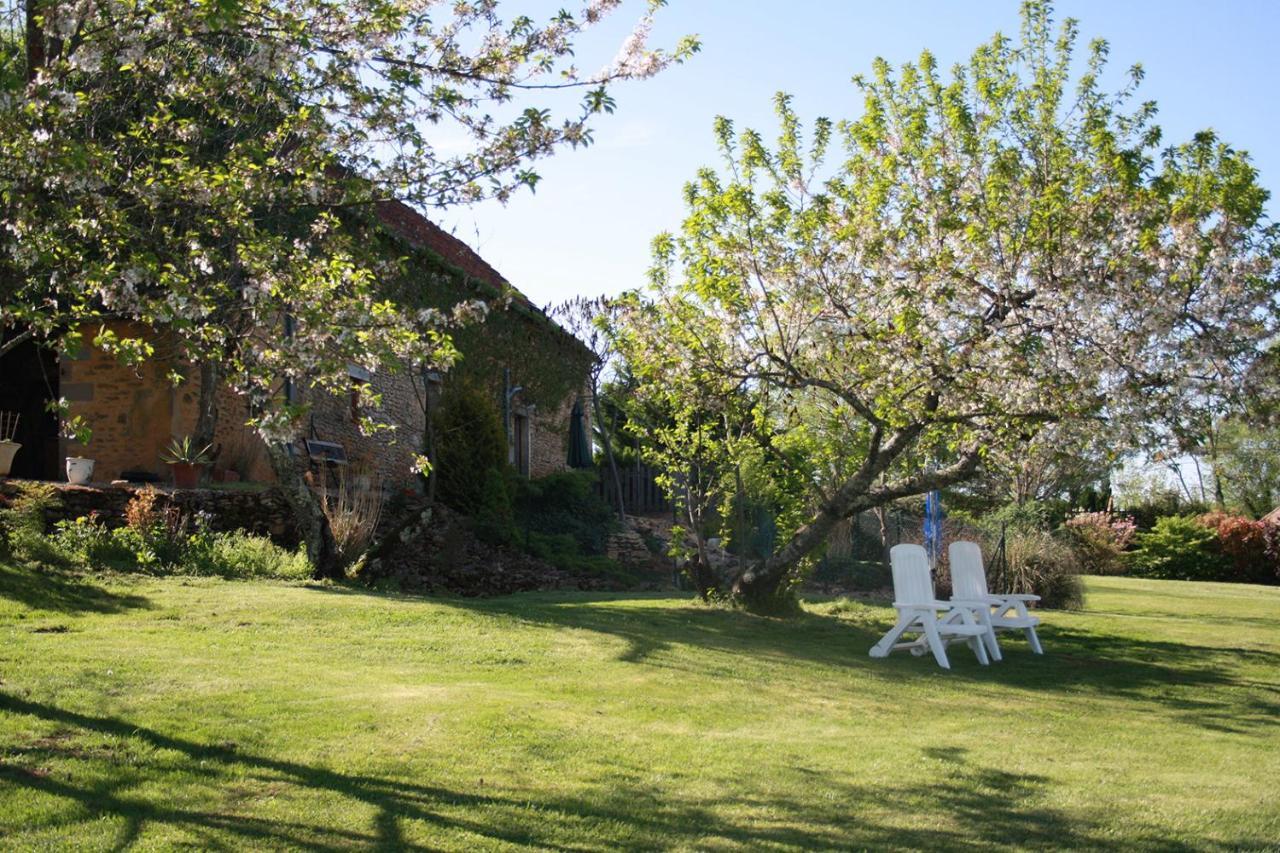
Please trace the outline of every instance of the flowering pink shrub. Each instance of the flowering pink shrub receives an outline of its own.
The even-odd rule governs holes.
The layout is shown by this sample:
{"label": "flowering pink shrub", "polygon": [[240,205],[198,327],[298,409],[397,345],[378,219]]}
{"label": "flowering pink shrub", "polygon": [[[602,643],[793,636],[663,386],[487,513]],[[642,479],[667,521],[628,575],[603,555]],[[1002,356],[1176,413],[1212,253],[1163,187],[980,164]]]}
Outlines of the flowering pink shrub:
{"label": "flowering pink shrub", "polygon": [[1280,556],[1277,552],[1280,538],[1275,525],[1241,516],[1215,511],[1199,517],[1198,522],[1215,533],[1218,548],[1232,563],[1236,580],[1261,583],[1275,583],[1280,569]]}
{"label": "flowering pink shrub", "polygon": [[1092,574],[1122,574],[1126,567],[1120,555],[1132,542],[1136,532],[1136,525],[1130,517],[1103,511],[1079,514],[1067,520],[1063,527],[1073,542],[1079,555],[1083,571]]}

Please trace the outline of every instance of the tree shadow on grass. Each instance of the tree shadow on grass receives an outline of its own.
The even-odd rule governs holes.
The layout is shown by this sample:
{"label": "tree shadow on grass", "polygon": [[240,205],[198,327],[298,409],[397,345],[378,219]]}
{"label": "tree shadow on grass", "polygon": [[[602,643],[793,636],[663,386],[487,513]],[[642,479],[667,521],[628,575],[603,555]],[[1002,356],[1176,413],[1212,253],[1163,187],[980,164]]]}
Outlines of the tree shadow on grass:
{"label": "tree shadow on grass", "polygon": [[[41,822],[77,834],[99,830],[104,819],[120,823],[113,848],[125,849],[152,831],[179,830],[203,847],[286,846],[318,850],[363,848],[432,849],[440,843],[497,843],[557,850],[650,849],[661,847],[965,849],[1062,847],[1100,849],[1185,848],[1132,830],[1121,841],[1086,820],[1060,813],[1046,803],[1051,784],[1045,777],[970,764],[961,748],[925,749],[933,763],[926,779],[913,769],[900,779],[854,780],[824,771],[791,767],[788,789],[805,791],[802,797],[744,789],[733,779],[703,779],[695,767],[648,784],[644,766],[612,766],[610,776],[571,796],[524,790],[500,793],[455,791],[406,778],[335,770],[249,752],[228,744],[204,744],[111,717],[86,714],[0,693],[0,711],[56,725],[58,734],[9,751],[0,768],[0,782],[65,801],[64,811],[47,810]],[[325,797],[324,808],[297,808],[285,819],[254,815],[248,800],[225,804],[228,787],[258,784],[305,806],[309,797]],[[134,744],[149,755],[164,749],[166,758],[149,764],[103,758],[77,746],[79,739],[105,736],[120,749]],[[182,798],[146,799],[135,793],[141,783],[162,787],[167,774],[186,791]],[[667,787],[683,780],[712,785],[722,796],[693,798]],[[193,781],[210,804],[206,807],[187,807]],[[364,811],[363,826],[350,820],[351,810]],[[1260,839],[1240,838],[1238,846],[1258,845]],[[915,764],[915,756],[904,754],[904,766]]]}
{"label": "tree shadow on grass", "polygon": [[20,569],[6,562],[0,562],[0,597],[14,601],[30,609],[66,613],[92,612],[97,613],[117,613],[132,609],[149,608],[152,604],[145,596],[112,592],[91,582],[84,576],[56,569]]}
{"label": "tree shadow on grass", "polygon": [[[950,647],[951,672],[936,668],[931,657],[917,658],[899,652],[886,659],[871,659],[867,653],[893,622],[890,608],[860,608],[849,618],[809,613],[790,619],[761,618],[741,612],[696,605],[671,607],[669,596],[602,594],[528,594],[489,599],[430,599],[439,603],[536,626],[585,630],[611,636],[626,642],[617,659],[628,663],[682,669],[696,667],[699,674],[748,680],[760,677],[759,669],[737,665],[743,656],[758,664],[800,661],[865,672],[868,677],[910,682],[943,678],[962,678],[996,691],[1015,688],[1052,693],[1092,693],[1158,706],[1184,722],[1223,732],[1271,734],[1280,719],[1280,703],[1266,685],[1251,678],[1245,669],[1260,667],[1280,676],[1280,653],[1265,650],[1218,647],[1084,631],[1055,625],[1052,612],[1044,614],[1040,634],[1048,654],[1031,655],[1020,632],[1000,634],[1005,661],[981,667],[963,644]],[[666,653],[681,645],[716,652],[691,661],[688,656]],[[645,599],[655,599],[655,606],[644,607]],[[339,589],[350,594],[363,594],[361,590]]]}
{"label": "tree shadow on grass", "polygon": [[[851,662],[846,652],[857,650],[857,662],[862,665],[870,647],[893,624],[894,612],[890,607],[861,607],[852,618],[807,612],[792,618],[760,617],[730,609],[704,607],[692,601],[686,606],[670,607],[670,596],[598,594],[559,597],[515,596],[486,599],[435,600],[485,613],[497,613],[528,622],[549,621],[559,625],[606,631],[632,637],[640,647],[676,642],[735,648],[745,640],[788,657],[816,658],[823,662]],[[1280,667],[1280,651],[1203,646],[1082,631],[1056,624],[1054,611],[1040,613],[1044,622],[1039,631],[1059,641],[1063,655],[1085,651],[1115,661],[1157,662],[1164,657],[1177,666],[1217,655],[1232,655]],[[1001,641],[1019,653],[1028,649],[1019,632],[1001,632]],[[960,645],[954,663],[973,663]],[[990,671],[975,664],[959,668],[966,673]],[[1056,653],[1052,649],[1049,655],[1026,659],[1052,663]],[[639,606],[608,606],[614,603],[640,602]],[[634,649],[627,656],[643,656],[643,649]],[[655,607],[642,606],[646,599],[654,601]],[[889,660],[908,660],[912,658],[894,657]]]}

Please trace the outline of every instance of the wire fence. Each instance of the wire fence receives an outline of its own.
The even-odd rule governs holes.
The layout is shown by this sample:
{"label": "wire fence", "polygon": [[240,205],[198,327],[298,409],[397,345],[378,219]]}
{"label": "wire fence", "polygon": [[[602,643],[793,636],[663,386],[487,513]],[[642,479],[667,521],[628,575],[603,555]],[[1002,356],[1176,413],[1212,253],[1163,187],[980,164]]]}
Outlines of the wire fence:
{"label": "wire fence", "polygon": [[[858,514],[837,524],[808,578],[812,583],[834,589],[877,590],[891,588],[890,549],[902,543],[924,544],[924,518],[920,513],[893,506]],[[669,514],[674,506],[657,482],[659,469],[645,464],[631,464],[618,469],[617,487],[608,466],[600,466],[596,489],[601,498],[616,507],[619,486],[628,515]],[[943,517],[941,543],[934,570],[939,595],[949,595],[950,581],[947,550],[950,543],[959,540],[978,541],[983,547],[989,586],[993,592],[1007,589],[1009,581],[1005,527],[1002,523],[998,536],[991,531],[976,529]],[[776,518],[764,507],[748,506],[735,512],[732,518],[723,519],[727,551],[743,560],[765,557],[778,545]]]}

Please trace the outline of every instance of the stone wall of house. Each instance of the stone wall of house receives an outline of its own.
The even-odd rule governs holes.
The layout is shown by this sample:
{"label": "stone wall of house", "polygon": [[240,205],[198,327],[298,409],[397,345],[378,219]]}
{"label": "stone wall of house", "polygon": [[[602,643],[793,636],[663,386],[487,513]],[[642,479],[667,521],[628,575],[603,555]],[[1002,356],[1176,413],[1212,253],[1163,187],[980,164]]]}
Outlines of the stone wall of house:
{"label": "stone wall of house", "polygon": [[[147,336],[156,348],[156,355],[136,368],[124,366],[114,357],[91,344],[97,329],[84,329],[85,343],[76,357],[62,359],[59,368],[60,393],[68,400],[71,415],[83,417],[93,432],[87,446],[65,438],[62,442],[62,456],[85,456],[95,459],[94,482],[109,482],[128,470],[145,470],[168,480],[167,467],[161,457],[171,439],[190,434],[196,426],[198,401],[198,377],[195,369],[173,357],[164,336],[150,333],[134,323],[108,324],[120,336]],[[350,397],[325,396],[316,399],[303,435],[343,444],[352,463],[374,472],[383,483],[392,484],[410,479],[414,455],[421,450],[425,420],[419,394],[409,376],[373,376],[370,381],[384,397],[375,418],[396,426],[396,430],[363,436],[353,415]],[[218,417],[214,440],[220,466],[236,469],[246,481],[271,482],[275,479],[261,438],[247,424],[247,401],[225,385],[218,392]],[[168,376],[172,370],[188,376],[187,380],[174,387]]]}
{"label": "stone wall of house", "polygon": [[[156,356],[135,368],[123,365],[113,356],[91,345],[97,329],[87,327],[82,330],[84,342],[77,356],[61,358],[59,366],[59,394],[68,401],[70,416],[82,416],[92,430],[92,439],[87,446],[66,438],[61,440],[62,456],[86,456],[95,459],[94,481],[107,481],[119,477],[121,471],[137,468],[159,473],[164,470],[160,455],[172,435],[181,430],[182,425],[175,421],[177,391],[166,378],[173,364],[162,339],[151,336],[157,349]],[[119,336],[139,336],[143,333],[137,324],[115,323],[110,326]]]}
{"label": "stone wall of house", "polygon": [[[83,416],[93,432],[87,447],[63,438],[62,456],[81,455],[95,459],[94,482],[109,482],[128,470],[146,470],[169,482],[168,468],[161,457],[170,440],[190,434],[196,426],[198,399],[198,371],[176,357],[163,334],[148,333],[134,323],[112,323],[112,329],[120,336],[149,336],[157,354],[136,368],[127,367],[90,343],[97,329],[85,329],[85,345],[75,358],[64,358],[59,365],[60,393],[68,400],[71,416]],[[425,422],[423,380],[400,374],[353,376],[353,383],[367,381],[383,396],[373,417],[395,428],[362,435],[351,395],[321,395],[312,400],[312,410],[300,430],[300,436],[338,443],[344,447],[353,469],[373,474],[385,487],[397,487],[413,480],[412,468],[416,455],[422,451]],[[219,391],[218,418],[214,439],[218,466],[236,470],[244,480],[269,483],[275,480],[263,443],[253,430],[245,426],[248,415],[246,400],[224,385]],[[584,423],[590,436],[590,399],[585,391],[568,395],[555,409],[535,408],[529,413],[529,476],[540,477],[566,469],[572,407],[579,397],[584,403]],[[492,378],[495,397],[502,401],[502,377]],[[175,387],[168,376],[175,372],[188,377]],[[518,370],[513,370],[513,384],[519,384]],[[511,361],[519,363],[519,354],[512,352]]]}
{"label": "stone wall of house", "polygon": [[[530,462],[529,476],[535,478],[568,469],[568,454],[572,409],[577,397],[571,396],[563,401],[559,407],[550,412],[536,411],[531,421]],[[584,392],[582,397],[584,412],[584,426],[589,438],[591,431],[589,399]]]}
{"label": "stone wall of house", "polygon": [[[218,412],[213,441],[216,467],[234,469],[244,481],[271,482],[275,480],[264,442],[254,429],[246,425],[249,415],[247,399],[224,384],[217,391],[217,408]],[[178,410],[173,420],[175,429],[174,436],[179,437],[193,432],[198,418],[198,377],[192,369],[190,380],[181,386],[174,396]]]}
{"label": "stone wall of house", "polygon": [[[59,365],[59,393],[68,400],[70,415],[83,417],[93,432],[87,446],[65,437],[62,441],[62,456],[84,456],[95,459],[94,482],[109,482],[128,470],[143,470],[168,480],[168,469],[161,456],[172,439],[190,434],[196,426],[198,400],[198,376],[193,368],[176,358],[169,340],[134,323],[114,322],[107,327],[121,337],[148,337],[157,353],[136,368],[122,365],[115,357],[92,345],[97,327],[83,328],[84,344],[75,356],[62,358]],[[274,479],[261,439],[245,425],[248,418],[247,401],[225,385],[218,392],[219,415],[213,444],[224,454],[220,464],[235,456],[245,479],[265,482]],[[176,387],[168,377],[171,371],[188,377]]]}
{"label": "stone wall of house", "polygon": [[381,396],[381,404],[376,411],[367,412],[377,421],[392,426],[394,430],[380,430],[369,436],[362,434],[351,396],[324,395],[315,399],[304,430],[306,437],[343,444],[353,472],[372,473],[383,486],[393,487],[412,481],[415,476],[412,469],[416,455],[422,453],[425,433],[424,382],[402,374],[390,375],[374,374],[367,380]]}

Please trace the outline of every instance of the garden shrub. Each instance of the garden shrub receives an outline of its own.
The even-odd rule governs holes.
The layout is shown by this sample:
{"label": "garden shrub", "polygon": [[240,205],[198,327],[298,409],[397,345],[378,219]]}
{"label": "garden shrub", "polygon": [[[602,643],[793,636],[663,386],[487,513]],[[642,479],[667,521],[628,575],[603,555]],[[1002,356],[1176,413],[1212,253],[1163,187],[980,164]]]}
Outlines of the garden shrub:
{"label": "garden shrub", "polygon": [[507,443],[499,412],[492,396],[471,382],[458,381],[448,387],[442,395],[439,408],[434,418],[435,465],[433,475],[437,482],[437,495],[444,504],[466,515],[474,515],[480,506],[488,471],[502,471],[507,464]]}
{"label": "garden shrub", "polygon": [[[507,481],[511,503],[511,541],[532,555],[566,571],[632,580],[631,576],[614,561],[604,556],[606,542],[610,534],[617,529],[617,520],[610,505],[596,493],[596,473],[578,470],[560,472],[536,479],[512,478]],[[505,522],[495,515],[489,525],[496,526]]]}
{"label": "garden shrub", "polygon": [[101,523],[95,515],[57,523],[50,540],[72,564],[85,569],[108,569],[120,571],[136,571],[141,566],[155,564],[154,556],[136,532],[128,528],[113,530]]}
{"label": "garden shrub", "polygon": [[487,543],[497,545],[508,544],[516,539],[516,529],[511,498],[512,484],[508,471],[490,467],[483,475],[479,497],[473,520],[474,529],[478,538]]}
{"label": "garden shrub", "polygon": [[57,566],[65,562],[65,556],[56,545],[45,533],[46,517],[58,506],[59,498],[56,488],[49,483],[24,483],[19,485],[18,493],[0,510],[0,554],[23,563],[44,566]]}
{"label": "garden shrub", "polygon": [[606,540],[617,525],[613,510],[595,491],[595,473],[588,471],[566,471],[535,479],[518,478],[508,466],[489,469],[477,479],[479,487],[471,516],[471,529],[478,539],[492,545],[504,545],[519,549],[562,570],[595,575],[626,577],[627,573],[614,561],[604,556]]}
{"label": "garden shrub", "polygon": [[268,538],[249,534],[241,531],[214,534],[202,542],[202,547],[181,564],[181,570],[191,574],[216,575],[224,578],[245,579],[265,578],[303,580],[311,578],[312,568],[304,550],[289,551],[276,545]]}
{"label": "garden shrub", "polygon": [[303,552],[291,552],[276,545],[267,538],[241,532],[212,532],[204,515],[183,516],[173,508],[161,510],[157,505],[158,493],[145,488],[137,493],[126,508],[124,527],[111,529],[94,516],[60,522],[48,540],[53,548],[71,564],[87,570],[110,570],[161,575],[172,574],[215,576],[240,579],[259,578],[302,579],[310,576],[311,567]]}
{"label": "garden shrub", "polygon": [[126,526],[139,531],[153,528],[162,525],[173,525],[177,519],[176,511],[162,510],[158,505],[159,494],[154,488],[144,488],[137,491],[126,506],[124,517]]}
{"label": "garden shrub", "polygon": [[170,536],[163,526],[155,525],[141,530],[128,526],[110,529],[94,518],[82,517],[71,521],[59,522],[50,540],[71,564],[86,570],[108,570],[163,575],[216,576],[231,579],[273,578],[286,579],[304,579],[310,576],[311,566],[303,551],[291,552],[276,545],[266,538],[239,531],[213,533],[199,521],[190,529]]}
{"label": "garden shrub", "polygon": [[1214,533],[1219,552],[1230,561],[1233,571],[1231,577],[1224,577],[1219,579],[1258,583],[1276,583],[1279,564],[1268,545],[1274,534],[1269,537],[1269,529],[1276,526],[1267,523],[1218,511],[1199,516],[1198,522]]}
{"label": "garden shrub", "polygon": [[141,489],[126,506],[124,527],[111,529],[95,514],[57,523],[51,534],[45,534],[45,519],[58,503],[57,491],[51,484],[23,484],[18,495],[0,510],[0,553],[19,562],[36,566],[160,574],[214,575],[229,578],[309,578],[311,569],[304,553],[284,550],[267,539],[242,532],[213,533],[203,515],[183,516],[175,508],[160,509],[156,490]]}
{"label": "garden shrub", "polygon": [[1028,500],[1021,502],[1010,502],[987,514],[982,520],[983,526],[996,531],[1003,525],[1009,531],[1042,531],[1050,528],[1052,512],[1049,506],[1040,501]]}
{"label": "garden shrub", "polygon": [[335,486],[330,486],[327,477],[322,477],[316,489],[319,502],[333,534],[338,565],[345,570],[361,556],[372,542],[382,515],[384,499],[383,489],[371,472],[365,475],[370,481],[363,486],[357,483],[358,472],[352,471],[340,473]]}
{"label": "garden shrub", "polygon": [[1272,582],[1280,582],[1280,524],[1266,524],[1264,531],[1265,549],[1267,556],[1275,570],[1275,576]]}
{"label": "garden shrub", "polygon": [[158,504],[160,494],[153,488],[144,488],[137,492],[125,508],[125,528],[112,533],[119,543],[134,552],[139,568],[163,572],[165,567],[181,562],[189,545],[188,540],[191,532],[198,532],[207,525],[203,515],[185,516],[175,507],[160,508]]}
{"label": "garden shrub", "polygon": [[1166,516],[1157,519],[1151,531],[1137,533],[1135,540],[1135,550],[1126,555],[1132,574],[1155,578],[1189,580],[1221,580],[1230,577],[1232,570],[1230,561],[1223,557],[1217,548],[1216,533],[1199,522],[1196,518],[1187,516]]}
{"label": "garden shrub", "polygon": [[[991,564],[987,565],[988,579],[992,593],[1033,594],[1040,596],[1039,606],[1062,609],[1077,609],[1083,605],[1083,587],[1080,577],[1080,563],[1076,552],[1069,543],[1044,530],[1012,530],[1007,532],[1005,542],[1005,566],[1002,577],[994,577]],[[994,550],[984,550],[987,555],[994,554]]]}
{"label": "garden shrub", "polygon": [[1171,516],[1196,516],[1209,512],[1210,507],[1200,501],[1189,501],[1174,491],[1146,497],[1144,500],[1124,504],[1120,509],[1122,513],[1133,519],[1138,529],[1144,531],[1153,529],[1160,518]]}
{"label": "garden shrub", "polygon": [[528,553],[560,569],[577,573],[607,576],[626,577],[627,573],[614,561],[600,554],[585,554],[577,540],[571,534],[551,534],[529,532],[525,546]]}
{"label": "garden shrub", "polygon": [[1075,549],[1080,562],[1081,572],[1089,574],[1110,575],[1123,573],[1127,567],[1121,555],[1132,542],[1136,532],[1136,526],[1131,518],[1103,511],[1082,513],[1067,520],[1061,530]]}
{"label": "garden shrub", "polygon": [[603,554],[607,537],[618,527],[613,510],[596,492],[596,476],[592,471],[562,471],[535,480],[519,478],[515,482],[514,507],[516,524],[523,533],[566,534],[575,541],[583,554]]}

